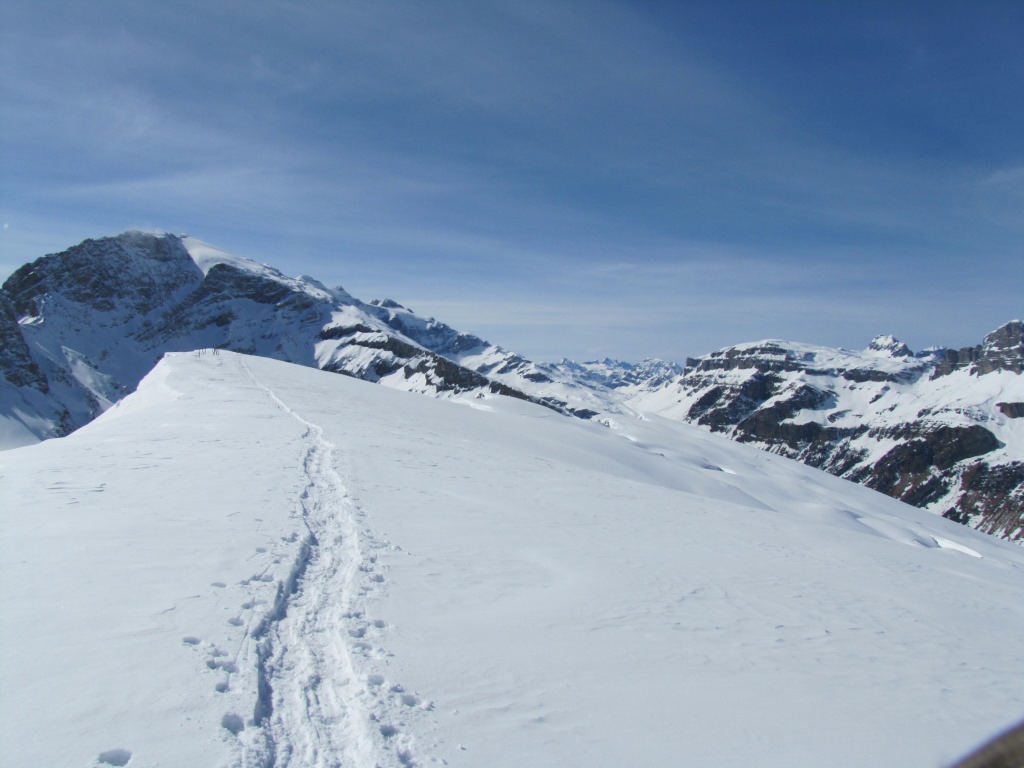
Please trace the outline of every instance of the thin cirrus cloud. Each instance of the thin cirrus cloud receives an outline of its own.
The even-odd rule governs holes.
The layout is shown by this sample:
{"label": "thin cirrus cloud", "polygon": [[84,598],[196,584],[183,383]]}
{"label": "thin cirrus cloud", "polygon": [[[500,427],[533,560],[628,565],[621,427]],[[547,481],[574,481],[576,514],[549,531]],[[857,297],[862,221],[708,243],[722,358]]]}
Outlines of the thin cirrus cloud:
{"label": "thin cirrus cloud", "polygon": [[[388,295],[476,333],[493,327],[492,340],[533,355],[681,356],[771,333],[824,343],[863,345],[874,332],[895,332],[914,346],[968,343],[1020,311],[1006,279],[996,279],[1015,265],[1021,222],[1021,143],[1011,128],[1022,109],[1004,99],[1021,68],[1013,62],[1012,10],[994,6],[928,15],[900,3],[854,10],[813,3],[784,4],[548,3],[287,2],[142,4],[108,0],[87,4],[11,0],[0,36],[0,85],[5,103],[0,161],[0,268],[7,273],[23,262],[81,239],[139,225],[192,233],[229,250],[368,295]],[[570,347],[553,350],[553,335]]]}

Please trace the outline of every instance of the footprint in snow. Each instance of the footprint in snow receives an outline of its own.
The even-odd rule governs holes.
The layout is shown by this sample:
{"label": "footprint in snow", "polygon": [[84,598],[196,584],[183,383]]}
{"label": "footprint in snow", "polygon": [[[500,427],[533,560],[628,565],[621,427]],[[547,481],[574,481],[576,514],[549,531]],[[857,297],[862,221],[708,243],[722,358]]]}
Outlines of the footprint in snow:
{"label": "footprint in snow", "polygon": [[115,766],[119,767],[128,765],[132,757],[132,752],[126,749],[119,748],[115,749],[109,750],[100,753],[97,759],[98,763],[102,765]]}
{"label": "footprint in snow", "polygon": [[227,713],[222,717],[221,726],[236,736],[243,731],[245,726],[243,719],[238,715],[234,713]]}

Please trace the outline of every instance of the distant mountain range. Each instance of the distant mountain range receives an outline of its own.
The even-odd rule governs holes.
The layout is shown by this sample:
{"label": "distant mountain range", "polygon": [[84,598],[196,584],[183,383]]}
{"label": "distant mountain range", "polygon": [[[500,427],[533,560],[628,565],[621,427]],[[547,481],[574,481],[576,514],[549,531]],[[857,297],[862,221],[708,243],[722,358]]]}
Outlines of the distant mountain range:
{"label": "distant mountain range", "polygon": [[773,340],[736,345],[678,365],[650,359],[636,365],[617,361],[538,363],[385,299],[366,303],[308,277],[295,278],[184,236],[130,232],[115,237],[91,240],[23,266],[6,280],[0,295],[0,447],[11,447],[71,433],[132,391],[166,352],[220,348],[302,364],[437,397],[468,397],[496,393],[533,401],[569,416],[601,421],[661,417],[684,421],[807,463],[1003,538],[1024,542],[1024,323],[1016,319],[987,335],[980,345],[957,350],[938,348],[915,354],[893,337],[880,336],[860,353]]}
{"label": "distant mountain range", "polygon": [[1024,324],[1015,320],[988,334],[981,345],[958,350],[934,349],[916,355],[891,336],[876,337],[867,350],[855,352],[774,341],[738,345],[687,361],[683,375],[669,384],[632,400],[633,407],[695,424],[790,457],[993,534],[1021,541],[1024,491]]}

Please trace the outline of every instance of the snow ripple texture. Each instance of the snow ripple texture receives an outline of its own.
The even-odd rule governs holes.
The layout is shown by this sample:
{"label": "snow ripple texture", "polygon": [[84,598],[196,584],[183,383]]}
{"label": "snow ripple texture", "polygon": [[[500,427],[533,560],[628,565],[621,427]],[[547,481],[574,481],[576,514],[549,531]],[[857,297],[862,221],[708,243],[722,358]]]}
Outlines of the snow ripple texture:
{"label": "snow ripple texture", "polygon": [[306,486],[299,498],[300,512],[308,534],[287,583],[280,584],[277,603],[253,636],[258,641],[259,691],[252,722],[257,726],[242,733],[242,766],[333,768],[344,766],[414,765],[412,739],[392,723],[389,713],[393,706],[379,684],[382,675],[365,673],[357,658],[387,655],[367,640],[367,629],[384,626],[384,621],[368,622],[360,599],[385,580],[375,567],[376,556],[364,554],[361,538],[368,547],[382,546],[358,526],[359,511],[334,467],[335,446],[325,438],[322,427],[303,418],[257,378],[244,361],[239,361],[248,377],[278,408],[301,424],[306,448],[303,463]]}

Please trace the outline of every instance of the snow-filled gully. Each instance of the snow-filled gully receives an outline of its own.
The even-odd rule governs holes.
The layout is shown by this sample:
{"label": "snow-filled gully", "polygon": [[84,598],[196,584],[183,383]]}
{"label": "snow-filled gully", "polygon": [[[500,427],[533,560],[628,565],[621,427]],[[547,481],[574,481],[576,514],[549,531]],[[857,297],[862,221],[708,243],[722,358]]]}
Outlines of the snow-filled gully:
{"label": "snow-filled gully", "polygon": [[239,734],[243,748],[243,765],[320,767],[411,764],[410,743],[378,713],[387,707],[375,688],[376,676],[360,674],[355,656],[371,649],[363,639],[369,625],[357,600],[384,577],[375,571],[375,556],[362,552],[361,537],[375,544],[357,525],[357,508],[333,466],[335,446],[325,438],[322,427],[305,419],[257,378],[244,361],[239,361],[246,375],[278,408],[303,426],[305,487],[299,499],[302,518],[308,533],[287,581],[279,585],[277,601],[251,635],[258,645],[258,693],[252,727]]}

